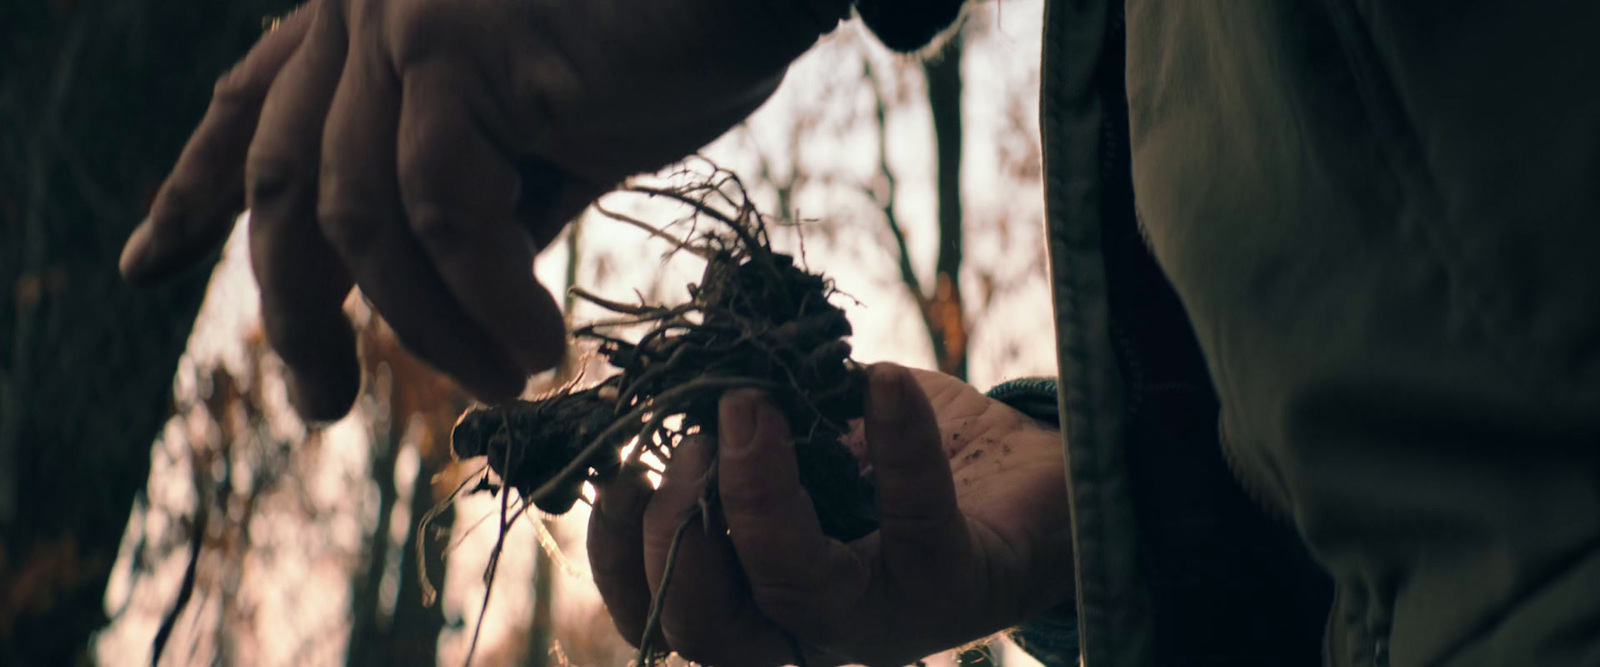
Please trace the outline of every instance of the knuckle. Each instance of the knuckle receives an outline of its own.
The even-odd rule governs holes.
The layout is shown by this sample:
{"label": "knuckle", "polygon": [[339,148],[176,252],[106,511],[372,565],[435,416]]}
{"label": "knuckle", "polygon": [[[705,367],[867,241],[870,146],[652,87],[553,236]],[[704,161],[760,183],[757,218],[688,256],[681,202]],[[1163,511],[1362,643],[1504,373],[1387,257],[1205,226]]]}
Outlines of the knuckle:
{"label": "knuckle", "polygon": [[317,220],[323,234],[334,247],[345,253],[359,252],[373,248],[379,243],[378,227],[362,205],[349,193],[324,187],[317,204]]}
{"label": "knuckle", "polygon": [[256,97],[256,88],[242,63],[231,68],[217,79],[213,85],[212,98],[213,104],[229,105],[243,103]]}
{"label": "knuckle", "polygon": [[476,12],[466,11],[458,3],[433,1],[408,3],[406,9],[395,19],[391,56],[401,68],[427,60],[437,55],[480,45],[486,31],[473,25]]}
{"label": "knuckle", "polygon": [[664,507],[662,503],[653,502],[645,513],[642,539],[646,553],[663,554],[669,553],[677,525],[681,523],[685,511],[675,508]]}
{"label": "knuckle", "polygon": [[228,110],[241,110],[260,106],[278,73],[278,69],[265,67],[247,57],[231,67],[214,81],[212,88],[212,106]]}
{"label": "knuckle", "polygon": [[508,86],[510,90],[508,97],[518,116],[547,122],[571,118],[577,110],[589,107],[593,100],[594,90],[585,84],[576,67],[569,57],[552,49],[536,52],[536,57],[516,58],[510,65]]}
{"label": "knuckle", "polygon": [[285,156],[280,151],[253,144],[246,158],[246,187],[247,207],[254,208],[259,204],[272,202],[291,191],[299,183],[305,180],[304,172],[295,161]]}
{"label": "knuckle", "polygon": [[450,257],[461,253],[466,243],[466,235],[446,209],[435,200],[412,201],[407,207],[407,215],[410,227],[413,233],[432,256],[439,257]]}
{"label": "knuckle", "polygon": [[752,587],[751,593],[753,601],[762,614],[784,626],[813,628],[815,618],[827,616],[818,612],[820,604],[816,592],[820,588],[815,582],[804,581],[812,577],[800,577],[792,580],[768,580]]}
{"label": "knuckle", "polygon": [[729,477],[722,478],[721,491],[725,511],[731,516],[730,521],[755,523],[766,521],[772,518],[790,515],[798,499],[771,487],[753,480],[736,480]]}

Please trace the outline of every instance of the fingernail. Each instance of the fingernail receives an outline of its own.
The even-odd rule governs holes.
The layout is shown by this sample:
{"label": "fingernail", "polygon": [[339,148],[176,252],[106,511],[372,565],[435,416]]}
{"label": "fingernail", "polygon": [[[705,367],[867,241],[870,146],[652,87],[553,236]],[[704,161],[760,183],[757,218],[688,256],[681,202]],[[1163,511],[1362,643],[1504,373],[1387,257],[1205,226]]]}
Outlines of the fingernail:
{"label": "fingernail", "polygon": [[140,277],[145,271],[149,262],[148,258],[151,250],[153,224],[147,216],[130,235],[119,258],[119,272],[127,279],[134,280]]}
{"label": "fingernail", "polygon": [[764,401],[760,392],[749,389],[741,389],[727,392],[721,400],[719,408],[719,429],[721,446],[733,449],[744,449],[749,447],[753,440],[760,417],[759,412]]}
{"label": "fingernail", "polygon": [[494,355],[498,357],[485,364],[473,381],[462,380],[463,385],[479,400],[489,405],[496,405],[520,397],[527,387],[528,376],[510,356]]}
{"label": "fingernail", "polygon": [[289,402],[308,427],[317,428],[328,426],[344,417],[348,412],[359,392],[359,379],[355,386],[338,386],[346,383],[330,382],[326,379],[309,377],[303,373],[286,371]]}
{"label": "fingernail", "polygon": [[872,411],[879,420],[899,421],[906,413],[905,402],[908,388],[907,383],[910,379],[909,373],[899,366],[884,364],[874,368],[869,380],[869,393]]}
{"label": "fingernail", "polygon": [[529,373],[538,373],[554,367],[567,358],[568,338],[565,319],[559,304],[550,292],[533,280],[529,274],[531,290],[528,302],[518,306],[523,314],[532,318],[533,325],[516,327],[516,340],[507,341],[517,362]]}
{"label": "fingernail", "polygon": [[530,374],[535,374],[557,367],[566,355],[567,342],[563,330],[562,335],[553,336],[543,335],[534,337],[539,339],[513,350],[512,353],[520,367]]}

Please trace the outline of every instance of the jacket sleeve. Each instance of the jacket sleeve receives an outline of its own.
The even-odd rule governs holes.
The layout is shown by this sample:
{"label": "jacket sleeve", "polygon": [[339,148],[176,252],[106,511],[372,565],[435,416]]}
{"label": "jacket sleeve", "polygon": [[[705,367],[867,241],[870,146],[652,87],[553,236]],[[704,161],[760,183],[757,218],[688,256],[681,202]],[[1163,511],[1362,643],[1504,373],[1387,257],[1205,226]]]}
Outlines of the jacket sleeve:
{"label": "jacket sleeve", "polygon": [[864,23],[883,44],[892,50],[902,53],[910,53],[920,50],[935,40],[942,31],[955,24],[961,12],[965,0],[856,0],[855,8]]}
{"label": "jacket sleeve", "polygon": [[[1074,667],[1079,664],[1079,641],[1075,600],[1070,600],[1054,609],[1010,631],[1011,638],[1027,653],[1049,667]],[[1027,378],[1006,382],[991,389],[987,395],[1036,419],[1059,426],[1059,409],[1057,399],[1057,381],[1053,378]],[[1063,576],[1074,576],[1069,569]]]}

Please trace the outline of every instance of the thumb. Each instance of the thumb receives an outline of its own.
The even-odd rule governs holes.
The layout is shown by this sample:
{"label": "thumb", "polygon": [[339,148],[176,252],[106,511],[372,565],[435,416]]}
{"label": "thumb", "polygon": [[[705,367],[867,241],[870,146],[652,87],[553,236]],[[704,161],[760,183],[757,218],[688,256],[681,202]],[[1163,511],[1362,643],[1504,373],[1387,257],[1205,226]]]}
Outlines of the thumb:
{"label": "thumb", "polygon": [[957,505],[952,474],[942,444],[942,439],[931,403],[909,370],[893,364],[877,364],[869,371],[869,386],[864,419],[868,454],[874,472],[882,554],[889,568],[898,571],[950,565],[969,540],[965,523]]}

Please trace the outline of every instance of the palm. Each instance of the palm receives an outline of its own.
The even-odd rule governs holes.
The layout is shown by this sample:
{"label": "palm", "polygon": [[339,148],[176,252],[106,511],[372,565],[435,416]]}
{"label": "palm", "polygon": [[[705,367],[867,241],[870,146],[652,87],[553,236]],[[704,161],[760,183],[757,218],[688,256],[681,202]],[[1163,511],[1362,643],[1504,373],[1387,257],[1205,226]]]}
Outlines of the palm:
{"label": "palm", "polygon": [[[1064,459],[1059,431],[989,397],[959,379],[938,372],[910,369],[933,409],[954,484],[957,504],[968,528],[972,561],[945,573],[944,585],[928,590],[905,590],[882,578],[862,580],[861,601],[854,610],[865,626],[882,625],[859,640],[858,646],[881,644],[884,638],[926,634],[934,648],[960,642],[1010,626],[1042,611],[1066,594],[1071,563],[1070,521],[1066,503]],[[849,545],[856,558],[873,569],[881,569],[884,558],[877,533]],[[938,640],[927,616],[909,611],[922,610],[939,619],[957,619],[947,630],[949,639]],[[944,612],[977,606],[991,607],[982,621]],[[873,655],[873,651],[840,646],[831,652],[846,653],[858,660]],[[860,455],[865,455],[863,432],[858,428],[847,442]]]}
{"label": "palm", "polygon": [[[1064,499],[1064,457],[1058,431],[980,393],[974,387],[946,374],[912,369],[913,374],[927,394],[935,412],[955,480],[958,502],[969,522],[987,529],[1002,538],[1019,538],[1036,535],[1036,521],[1022,521],[1018,519],[1044,517]],[[1064,524],[1052,523],[1047,530],[1065,532]]]}
{"label": "palm", "polygon": [[709,664],[762,665],[791,663],[796,647],[804,650],[807,664],[904,664],[1019,623],[1060,603],[1070,594],[1071,542],[1059,433],[946,375],[879,365],[870,370],[866,417],[847,441],[873,469],[880,530],[847,544],[825,536],[800,481],[782,412],[758,395],[733,392],[720,404],[718,445],[692,438],[678,448],[658,488],[651,492],[643,479],[620,478],[603,492],[590,528],[590,556],[599,586],[624,637],[641,636],[653,591],[660,588],[677,526],[696,508],[714,461],[727,531],[684,531],[672,583],[660,601],[662,641],[690,659]]}
{"label": "palm", "polygon": [[[957,502],[978,539],[997,539],[1009,544],[1030,543],[1045,539],[1070,539],[1064,505],[1064,459],[1059,432],[1043,423],[990,398],[960,379],[935,371],[908,369],[920,384],[934,410],[955,483]],[[863,432],[858,427],[846,441],[859,458],[865,459]]]}

